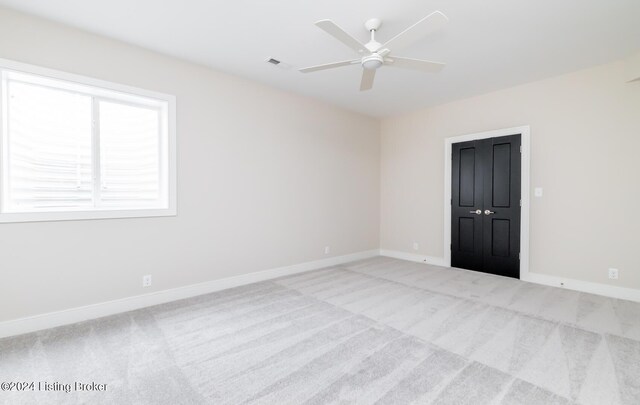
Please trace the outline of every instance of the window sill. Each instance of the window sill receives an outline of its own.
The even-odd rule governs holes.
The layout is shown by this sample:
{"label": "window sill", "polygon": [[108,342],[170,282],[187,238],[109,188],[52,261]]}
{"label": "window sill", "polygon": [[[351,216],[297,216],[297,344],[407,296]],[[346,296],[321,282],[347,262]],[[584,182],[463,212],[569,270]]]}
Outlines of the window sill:
{"label": "window sill", "polygon": [[165,208],[163,209],[141,209],[90,211],[41,212],[21,213],[4,213],[0,214],[0,223],[40,222],[57,221],[91,220],[98,219],[113,219],[136,218],[177,216],[177,212],[176,208]]}

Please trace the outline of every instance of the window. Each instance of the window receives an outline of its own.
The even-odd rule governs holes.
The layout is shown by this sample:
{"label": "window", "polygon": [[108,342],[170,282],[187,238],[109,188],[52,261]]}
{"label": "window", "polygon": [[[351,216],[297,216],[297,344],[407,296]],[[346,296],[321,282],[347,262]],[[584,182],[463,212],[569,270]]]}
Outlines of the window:
{"label": "window", "polygon": [[40,68],[0,59],[1,84],[0,169],[0,222],[157,216],[175,215],[175,97]]}

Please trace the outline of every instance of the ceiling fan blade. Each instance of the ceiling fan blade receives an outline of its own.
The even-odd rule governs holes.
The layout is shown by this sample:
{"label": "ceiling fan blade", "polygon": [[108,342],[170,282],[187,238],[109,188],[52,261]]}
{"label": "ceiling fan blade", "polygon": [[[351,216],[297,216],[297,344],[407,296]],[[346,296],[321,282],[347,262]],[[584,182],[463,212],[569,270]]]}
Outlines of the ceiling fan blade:
{"label": "ceiling fan blade", "polygon": [[403,68],[416,70],[426,72],[438,72],[442,70],[445,65],[444,63],[434,62],[423,60],[409,58],[399,57],[391,57],[385,59],[385,65],[393,67]]}
{"label": "ceiling fan blade", "polygon": [[370,90],[373,86],[376,70],[363,69],[363,73],[361,83],[360,91],[363,91]]}
{"label": "ceiling fan blade", "polygon": [[357,63],[360,63],[360,59],[355,59],[357,60],[352,60],[332,63],[303,68],[298,70],[303,73],[307,73],[324,70],[331,69],[339,67],[346,66]]}
{"label": "ceiling fan blade", "polygon": [[363,53],[368,52],[364,44],[363,44],[341,28],[331,20],[320,20],[314,24],[341,42],[345,45],[359,53]]}
{"label": "ceiling fan blade", "polygon": [[387,48],[393,50],[400,49],[409,45],[425,36],[442,28],[449,20],[444,14],[439,11],[435,11],[397,35],[381,46],[381,48]]}

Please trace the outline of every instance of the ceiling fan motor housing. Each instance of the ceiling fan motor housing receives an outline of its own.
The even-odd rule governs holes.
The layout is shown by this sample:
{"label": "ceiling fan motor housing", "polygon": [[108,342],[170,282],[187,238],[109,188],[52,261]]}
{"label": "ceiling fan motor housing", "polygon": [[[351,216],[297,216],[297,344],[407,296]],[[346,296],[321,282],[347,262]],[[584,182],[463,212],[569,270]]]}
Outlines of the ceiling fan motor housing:
{"label": "ceiling fan motor housing", "polygon": [[372,53],[371,55],[366,56],[362,58],[361,64],[363,68],[369,70],[373,70],[377,69],[383,65],[384,64],[384,60],[382,56],[381,56],[376,53]]}

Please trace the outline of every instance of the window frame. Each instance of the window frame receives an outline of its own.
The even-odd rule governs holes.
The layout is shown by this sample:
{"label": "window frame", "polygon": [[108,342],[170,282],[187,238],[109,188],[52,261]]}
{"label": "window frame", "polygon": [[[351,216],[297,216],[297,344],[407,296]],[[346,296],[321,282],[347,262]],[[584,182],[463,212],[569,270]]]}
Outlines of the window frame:
{"label": "window frame", "polygon": [[[176,113],[176,96],[92,78],[56,70],[0,58],[0,75],[6,71],[40,76],[42,80],[50,79],[68,82],[70,86],[84,87],[92,91],[82,92],[93,97],[94,107],[101,100],[126,104],[129,98],[140,97],[166,103],[166,111],[160,116],[165,125],[161,125],[160,144],[165,147],[160,153],[161,162],[166,160],[166,164],[161,164],[161,191],[167,202],[167,206],[160,208],[141,208],[99,207],[88,210],[84,208],[65,210],[57,210],[38,212],[4,212],[5,198],[5,175],[8,165],[4,155],[7,145],[7,107],[4,102],[7,90],[4,85],[4,80],[0,81],[0,89],[2,93],[0,99],[0,223],[103,219],[177,216]],[[95,155],[96,147],[94,144],[94,168],[99,159]],[[136,106],[143,105],[135,102]]]}

